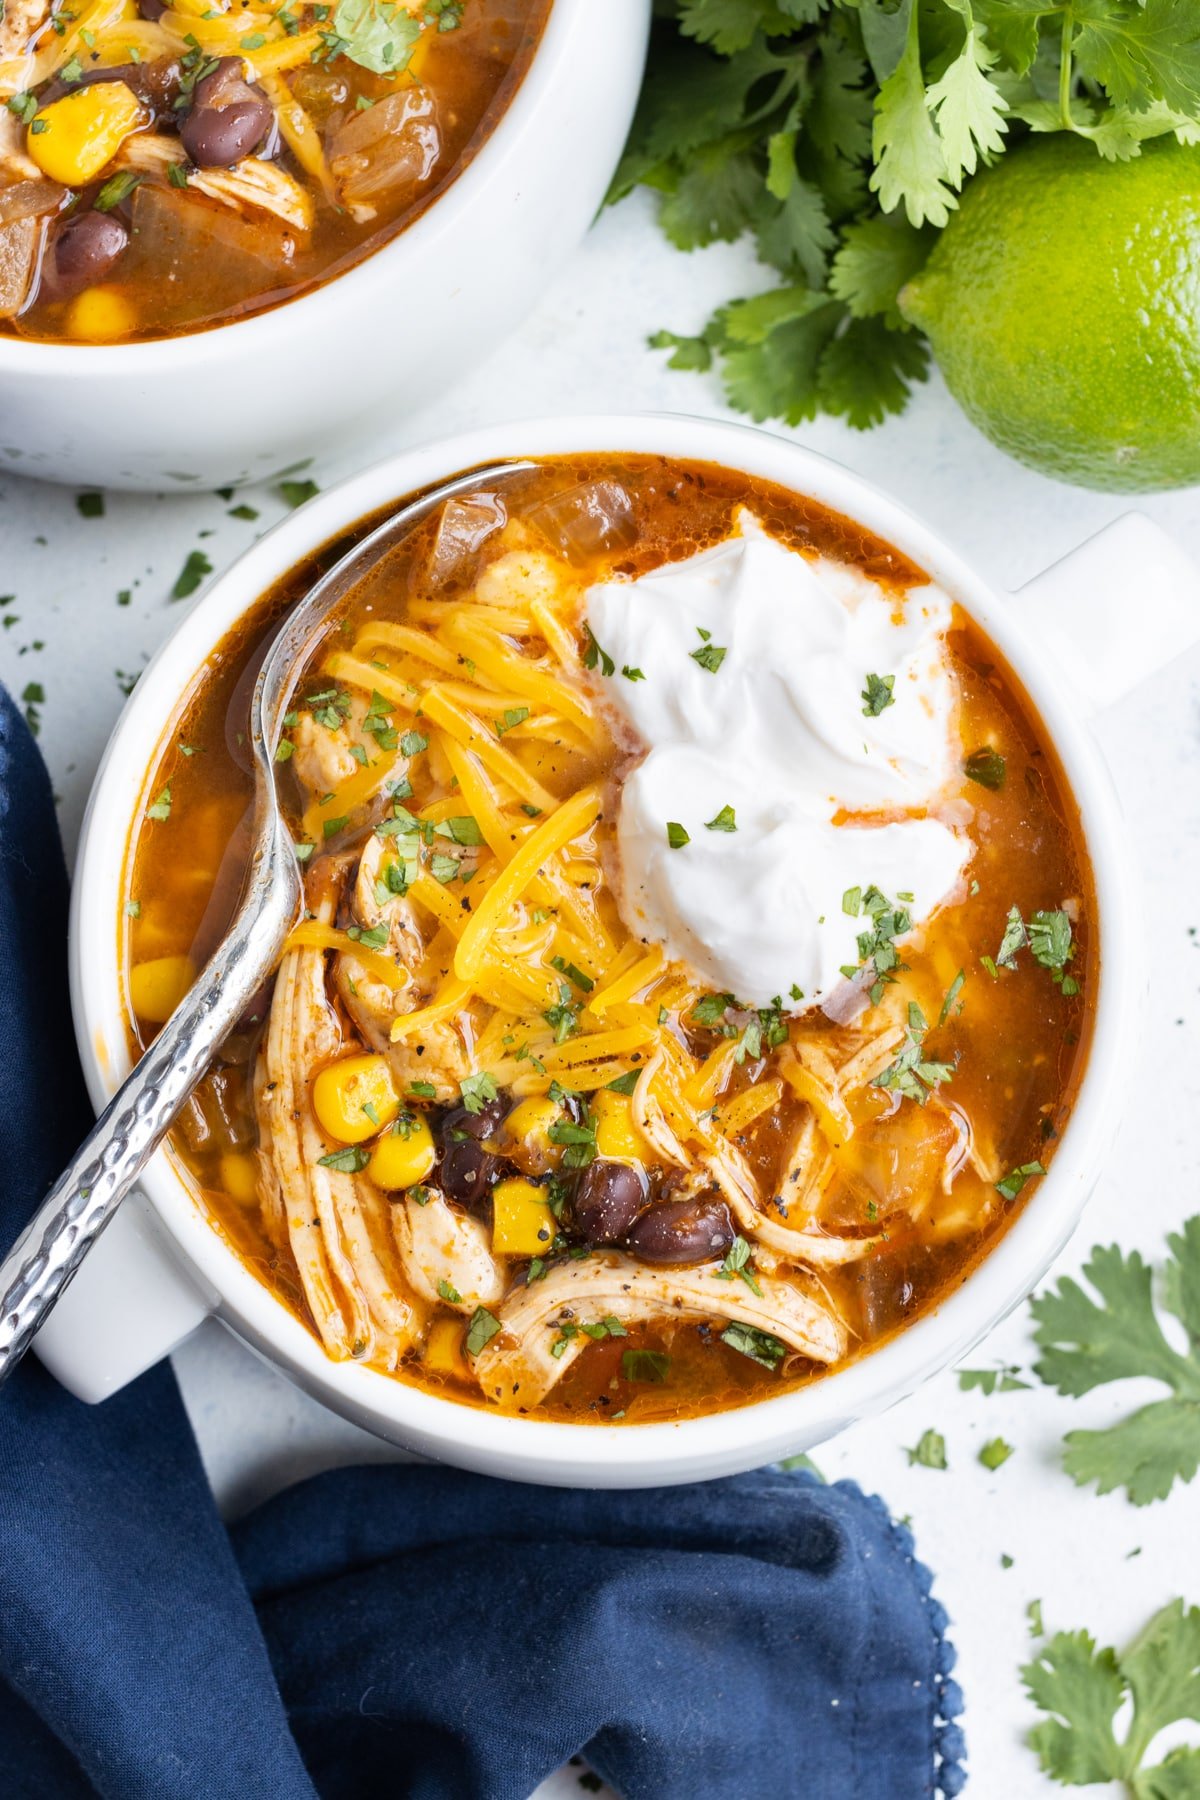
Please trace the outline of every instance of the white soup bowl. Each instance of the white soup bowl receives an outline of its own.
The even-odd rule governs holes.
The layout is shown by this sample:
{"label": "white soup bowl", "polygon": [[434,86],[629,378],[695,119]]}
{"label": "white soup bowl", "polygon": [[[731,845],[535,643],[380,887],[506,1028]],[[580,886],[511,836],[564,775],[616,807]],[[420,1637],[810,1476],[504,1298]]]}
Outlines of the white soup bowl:
{"label": "white soup bowl", "polygon": [[[1073,1112],[1044,1179],[1007,1232],[969,1276],[926,1315],[865,1357],[801,1389],[713,1416],[611,1429],[511,1416],[429,1393],[354,1362],[336,1362],[228,1246],[168,1150],[161,1150],[43,1329],[36,1345],[43,1360],[78,1396],[99,1401],[168,1351],[210,1313],[332,1409],[400,1446],[491,1474],[554,1484],[630,1486],[677,1482],[746,1469],[804,1449],[896,1401],[963,1354],[1030,1292],[1068,1237],[1105,1161],[1119,1113],[1144,984],[1130,862],[1109,776],[1085,722],[1086,712],[1108,703],[1200,635],[1200,576],[1168,539],[1142,515],[1128,514],[1013,597],[997,595],[930,529],[889,498],[830,460],[760,430],[675,416],[565,418],[491,428],[405,452],[314,499],[265,536],[205,592],[141,677],[109,743],[85,818],[73,902],[71,981],[79,1048],[94,1103],[103,1107],[129,1069],[125,980],[117,955],[125,847],[147,801],[158,747],[218,644],[268,589],[301,559],[372,512],[462,469],[508,458],[594,452],[638,452],[710,461],[784,486],[860,523],[942,584],[1002,652],[1029,694],[1075,795],[1095,879],[1100,954],[1090,1053]],[[1127,627],[1130,594],[1137,595],[1136,632]]]}

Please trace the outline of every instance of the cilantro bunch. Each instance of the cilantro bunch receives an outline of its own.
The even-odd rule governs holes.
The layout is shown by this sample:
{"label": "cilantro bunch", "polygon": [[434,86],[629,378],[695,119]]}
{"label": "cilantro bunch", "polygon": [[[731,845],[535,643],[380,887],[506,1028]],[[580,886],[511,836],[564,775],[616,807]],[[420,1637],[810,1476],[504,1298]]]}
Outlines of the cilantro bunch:
{"label": "cilantro bunch", "polygon": [[1066,130],[1089,140],[1108,161],[1135,157],[1145,140],[1171,132],[1200,144],[1200,0],[815,0],[657,0],[650,59],[639,108],[610,201],[643,184],[658,193],[660,227],[680,250],[752,236],[760,260],[781,282],[721,307],[697,337],[661,330],[650,341],[678,368],[704,372],[719,361],[728,400],[756,419],[781,418],[793,425],[827,411],[862,429],[901,409],[928,367],[928,345],[899,315],[897,295],[924,262],[968,178],[1029,133]]}

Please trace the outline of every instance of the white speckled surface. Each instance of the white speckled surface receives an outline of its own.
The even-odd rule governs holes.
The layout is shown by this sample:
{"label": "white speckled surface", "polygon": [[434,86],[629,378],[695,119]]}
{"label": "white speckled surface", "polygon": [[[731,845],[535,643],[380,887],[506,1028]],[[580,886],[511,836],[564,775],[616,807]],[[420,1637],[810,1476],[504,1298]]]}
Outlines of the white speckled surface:
{"label": "white speckled surface", "polygon": [[[1076,1489],[1057,1465],[1062,1432],[1115,1419],[1144,1398],[1134,1383],[1072,1402],[1041,1388],[982,1399],[944,1376],[881,1420],[853,1429],[817,1453],[823,1472],[877,1488],[912,1524],[952,1620],[966,1695],[972,1795],[981,1800],[1055,1794],[1021,1741],[1032,1716],[1016,1673],[1031,1644],[1024,1608],[1039,1597],[1048,1628],[1087,1626],[1102,1642],[1124,1642],[1161,1603],[1179,1593],[1200,1602],[1196,1486],[1145,1510]],[[64,832],[73,844],[96,762],[122,703],[121,675],[131,677],[179,617],[168,593],[189,551],[198,548],[220,569],[284,510],[278,495],[245,491],[237,500],[261,508],[258,522],[235,521],[214,495],[162,499],[110,494],[103,518],[82,518],[71,491],[7,480],[0,487],[0,674],[18,696],[30,681],[44,685],[40,739],[59,791]],[[1114,1240],[1158,1256],[1165,1232],[1200,1207],[1200,692],[1200,653],[1195,652],[1098,724],[1129,821],[1130,852],[1143,876],[1152,977],[1151,1024],[1145,1048],[1130,1047],[1127,1114],[1110,1168],[1060,1268],[1074,1269],[1092,1242]],[[694,331],[718,301],[770,283],[746,250],[724,246],[683,259],[658,237],[640,197],[604,219],[525,325],[469,382],[348,458],[311,471],[324,486],[390,448],[478,423],[565,410],[670,409],[725,414],[714,379],[670,373],[643,341],[658,326]],[[1125,509],[1121,500],[1055,485],[1010,463],[972,430],[934,379],[900,420],[864,436],[824,420],[795,434],[899,495],[1001,587],[1015,587]],[[233,1514],[302,1475],[345,1460],[387,1459],[393,1452],[312,1404],[213,1325],[178,1352],[176,1366],[219,1500]],[[1200,511],[1195,490],[1139,502],[1200,559]],[[1029,1362],[1032,1353],[1023,1309],[971,1361]],[[904,1452],[931,1425],[946,1435],[949,1471],[910,1468]],[[980,1444],[1002,1434],[1017,1452],[994,1474],[977,1463]],[[571,1771],[541,1789],[542,1800],[580,1792]]]}

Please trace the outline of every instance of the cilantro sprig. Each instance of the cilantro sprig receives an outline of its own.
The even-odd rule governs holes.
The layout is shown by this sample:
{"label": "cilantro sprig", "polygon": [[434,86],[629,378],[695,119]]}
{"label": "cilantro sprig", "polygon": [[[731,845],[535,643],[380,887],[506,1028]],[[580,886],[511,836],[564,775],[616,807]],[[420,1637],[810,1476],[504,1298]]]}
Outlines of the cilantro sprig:
{"label": "cilantro sprig", "polygon": [[1151,1269],[1136,1250],[1126,1255],[1116,1246],[1095,1246],[1082,1272],[1094,1294],[1069,1276],[1032,1301],[1036,1341],[1042,1353],[1034,1372],[1064,1395],[1078,1397],[1108,1383],[1141,1377],[1157,1381],[1168,1391],[1104,1430],[1072,1430],[1065,1437],[1064,1468],[1080,1486],[1094,1481],[1102,1494],[1121,1487],[1136,1506],[1168,1496],[1176,1480],[1190,1482],[1200,1467],[1200,1218],[1197,1214],[1167,1239],[1169,1255],[1162,1273],[1162,1307],[1178,1321],[1182,1348],[1177,1348],[1165,1334],[1153,1301]]}
{"label": "cilantro sprig", "polygon": [[827,411],[862,429],[901,409],[929,367],[926,341],[903,322],[896,303],[902,287],[922,266],[971,175],[1031,133],[1069,130],[1110,161],[1136,157],[1145,141],[1174,131],[1186,137],[1200,118],[1200,25],[1193,0],[921,0],[677,0],[660,0],[638,114],[609,196],[615,202],[642,184],[656,192],[660,227],[680,250],[747,237],[780,285],[721,306],[696,336],[660,330],[651,339],[677,369],[704,372],[719,362],[728,401],[757,419],[781,418],[793,425]]}
{"label": "cilantro sprig", "polygon": [[[1021,1672],[1029,1696],[1047,1718],[1033,1728],[1028,1737],[1044,1772],[1065,1785],[1076,1786],[1122,1781],[1135,1800],[1181,1800],[1200,1791],[1200,1747],[1177,1746],[1152,1766],[1147,1766],[1154,1741],[1166,1727],[1196,1718],[1200,1709],[1200,1610],[1176,1598],[1156,1613],[1125,1652],[1099,1647],[1085,1630],[1055,1633]],[[1117,1717],[1127,1702],[1132,1705],[1122,1737],[1117,1735]]]}

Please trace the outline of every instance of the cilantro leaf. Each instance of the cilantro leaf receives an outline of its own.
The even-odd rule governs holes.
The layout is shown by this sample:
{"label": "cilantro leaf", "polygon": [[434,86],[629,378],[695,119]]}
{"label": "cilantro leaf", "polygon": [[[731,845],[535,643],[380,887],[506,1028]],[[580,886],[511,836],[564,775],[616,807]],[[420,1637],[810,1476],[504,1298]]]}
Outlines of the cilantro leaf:
{"label": "cilantro leaf", "polygon": [[1112,0],[1086,0],[1076,10],[1081,22],[1072,48],[1081,73],[1104,88],[1112,101],[1142,112],[1155,100],[1192,115],[1200,104],[1200,21],[1190,0],[1146,0],[1141,4],[1118,5]]}
{"label": "cilantro leaf", "polygon": [[[1200,1772],[1200,1750],[1181,1747],[1171,1751],[1157,1767],[1145,1767],[1148,1752],[1159,1731],[1178,1722],[1200,1718],[1200,1610],[1176,1598],[1155,1614],[1126,1652],[1099,1647],[1086,1631],[1056,1633],[1021,1672],[1027,1693],[1047,1718],[1030,1731],[1029,1740],[1045,1773],[1067,1785],[1078,1786],[1118,1780],[1125,1783],[1137,1800],[1180,1800],[1196,1792],[1195,1779]],[[1116,1735],[1117,1714],[1128,1699],[1133,1709],[1123,1739]]]}
{"label": "cilantro leaf", "polygon": [[829,290],[846,304],[852,317],[884,316],[889,323],[900,324],[896,300],[902,287],[922,267],[936,238],[929,227],[918,229],[896,214],[880,215],[855,222],[846,228],[830,271]]}
{"label": "cilantro leaf", "polygon": [[814,288],[822,287],[827,272],[829,257],[837,242],[822,193],[813,182],[797,177],[790,182],[786,197],[774,203],[765,202],[756,233],[758,253],[762,261],[776,268],[787,278],[803,278]]}
{"label": "cilantro leaf", "polygon": [[1168,1239],[1169,1258],[1164,1273],[1165,1304],[1183,1323],[1188,1348],[1179,1351],[1167,1340],[1154,1307],[1151,1270],[1136,1250],[1126,1257],[1118,1247],[1095,1247],[1082,1272],[1098,1299],[1069,1276],[1034,1300],[1035,1339],[1043,1353],[1034,1371],[1062,1394],[1078,1397],[1111,1382],[1148,1376],[1170,1391],[1105,1430],[1074,1430],[1065,1437],[1064,1468],[1080,1486],[1095,1481],[1100,1494],[1122,1487],[1135,1505],[1166,1497],[1177,1479],[1188,1483],[1200,1467],[1200,1214]]}
{"label": "cilantro leaf", "polygon": [[647,338],[647,344],[650,348],[671,350],[672,354],[668,359],[668,367],[673,369],[706,372],[712,367],[713,349],[706,336],[681,336],[664,329],[656,332]]}
{"label": "cilantro leaf", "polygon": [[839,323],[840,307],[824,296],[808,293],[802,316],[795,316],[758,338],[739,341],[733,329],[740,321],[734,306],[725,310],[727,341],[723,358],[724,390],[731,404],[760,422],[777,416],[793,426],[814,418],[819,410],[818,367],[822,352]]}
{"label": "cilantro leaf", "polygon": [[677,249],[688,251],[720,241],[734,241],[756,221],[762,182],[751,158],[740,147],[740,137],[732,137],[696,150],[685,171],[675,178],[664,194],[659,213],[659,225]]}
{"label": "cilantro leaf", "polygon": [[937,125],[948,177],[957,187],[965,175],[974,174],[980,156],[990,159],[1002,151],[1006,124],[1007,101],[989,77],[998,59],[975,23],[968,26],[965,46],[928,91],[925,101]]}
{"label": "cilantro leaf", "polygon": [[913,382],[923,382],[928,374],[929,354],[924,338],[912,333],[890,329],[882,319],[851,319],[827,346],[818,364],[818,399],[824,411],[844,417],[854,429],[864,430],[880,423],[889,414],[903,412]]}
{"label": "cilantro leaf", "polygon": [[958,202],[948,180],[950,174],[945,151],[927,103],[921,59],[917,0],[905,0],[899,15],[908,14],[904,49],[894,69],[882,83],[877,100],[872,142],[875,165],[869,184],[886,213],[902,204],[913,227],[927,222],[942,228]]}

